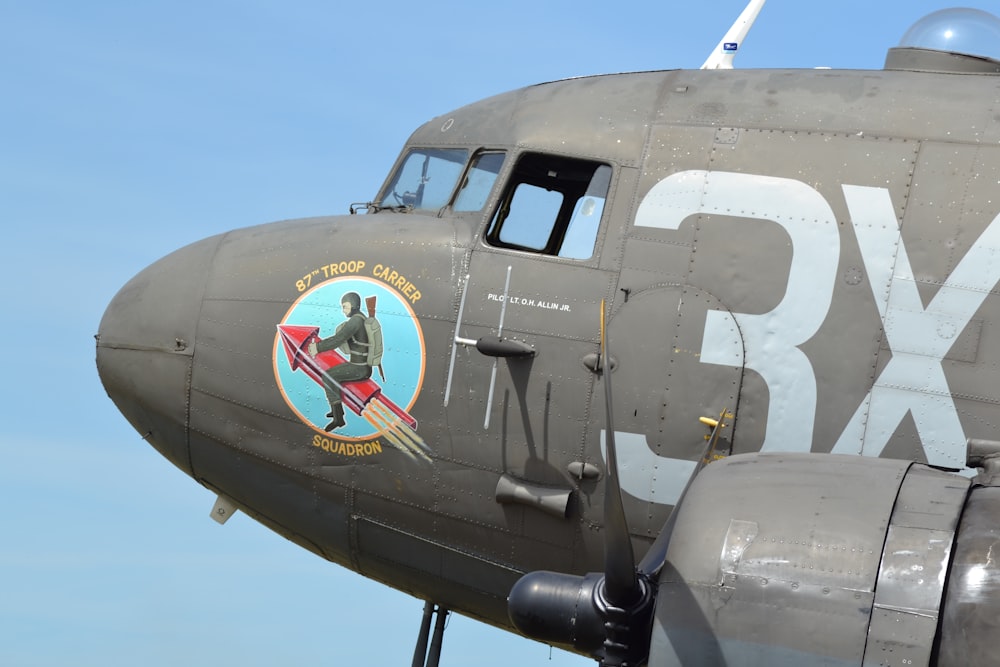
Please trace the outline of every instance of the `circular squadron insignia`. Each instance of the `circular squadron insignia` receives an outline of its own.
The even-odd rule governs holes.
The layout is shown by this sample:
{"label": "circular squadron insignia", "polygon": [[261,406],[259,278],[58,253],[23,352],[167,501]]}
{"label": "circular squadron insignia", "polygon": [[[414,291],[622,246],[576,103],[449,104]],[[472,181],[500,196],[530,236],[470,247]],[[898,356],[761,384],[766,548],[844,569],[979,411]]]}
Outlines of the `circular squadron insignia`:
{"label": "circular squadron insignia", "polygon": [[288,406],[302,421],[316,431],[311,444],[328,452],[351,457],[364,457],[381,453],[385,447],[397,448],[413,458],[429,460],[430,451],[417,432],[418,422],[409,412],[420,392],[424,371],[424,342],[420,326],[408,299],[381,280],[355,275],[329,279],[303,291],[278,325],[273,355],[276,382]]}

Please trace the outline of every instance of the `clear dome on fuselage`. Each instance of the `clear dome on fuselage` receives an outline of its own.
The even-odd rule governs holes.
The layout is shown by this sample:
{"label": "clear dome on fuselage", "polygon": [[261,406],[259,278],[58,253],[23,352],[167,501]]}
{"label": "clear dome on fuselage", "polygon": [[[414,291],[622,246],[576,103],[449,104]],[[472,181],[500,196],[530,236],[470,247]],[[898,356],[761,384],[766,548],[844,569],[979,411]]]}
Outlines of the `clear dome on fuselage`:
{"label": "clear dome on fuselage", "polygon": [[936,11],[917,21],[904,35],[900,42],[899,47],[912,47],[989,58],[1000,61],[1000,18],[983,10],[967,8],[953,8]]}

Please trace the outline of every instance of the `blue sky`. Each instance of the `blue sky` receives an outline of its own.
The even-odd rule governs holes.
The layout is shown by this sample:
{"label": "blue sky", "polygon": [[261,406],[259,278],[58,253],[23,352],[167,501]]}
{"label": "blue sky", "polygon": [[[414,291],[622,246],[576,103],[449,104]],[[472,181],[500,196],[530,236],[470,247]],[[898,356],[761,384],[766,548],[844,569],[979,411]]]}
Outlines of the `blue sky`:
{"label": "blue sky", "polygon": [[[346,212],[350,203],[372,199],[410,131],[425,120],[485,96],[544,80],[595,73],[699,66],[742,9],[744,1],[606,3],[509,0],[505,3],[433,2],[272,2],[265,0],[74,2],[0,0],[0,342],[6,354],[0,413],[0,665],[270,665],[409,664],[423,603],[352,574],[299,549],[241,514],[221,528],[207,517],[215,498],[144,444],[107,399],[95,372],[93,339],[104,307],[120,286],[143,267],[180,245],[236,227],[280,219]],[[885,53],[917,18],[946,4],[922,0],[894,3],[770,1],[750,35],[736,66],[881,68]],[[587,665],[590,661],[454,616],[446,635],[442,665]],[[992,1],[963,4],[990,10]]]}

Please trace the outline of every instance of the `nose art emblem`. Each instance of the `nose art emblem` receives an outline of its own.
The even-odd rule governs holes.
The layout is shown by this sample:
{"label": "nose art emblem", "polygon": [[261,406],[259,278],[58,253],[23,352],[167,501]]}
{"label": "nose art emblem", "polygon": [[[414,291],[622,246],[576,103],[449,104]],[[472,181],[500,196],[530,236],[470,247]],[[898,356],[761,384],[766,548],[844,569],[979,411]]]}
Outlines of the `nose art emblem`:
{"label": "nose art emblem", "polygon": [[412,307],[413,296],[406,297],[384,282],[364,275],[332,278],[303,291],[278,325],[272,354],[276,381],[285,401],[294,414],[314,432],[308,444],[333,455],[351,458],[376,456],[388,448],[394,448],[415,459],[430,461],[431,451],[418,433],[418,423],[410,412],[421,390],[425,367],[425,350],[422,330]]}

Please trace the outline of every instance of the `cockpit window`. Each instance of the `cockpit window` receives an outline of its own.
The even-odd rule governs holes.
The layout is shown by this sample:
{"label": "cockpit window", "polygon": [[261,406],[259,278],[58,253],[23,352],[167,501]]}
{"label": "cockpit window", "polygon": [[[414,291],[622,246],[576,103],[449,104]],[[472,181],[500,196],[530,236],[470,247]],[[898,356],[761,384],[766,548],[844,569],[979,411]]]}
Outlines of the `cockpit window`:
{"label": "cockpit window", "polygon": [[485,205],[504,161],[504,152],[481,152],[474,156],[471,164],[454,203],[453,210],[457,212],[472,212],[481,210]]}
{"label": "cockpit window", "polygon": [[607,165],[600,165],[595,171],[587,190],[583,197],[577,200],[558,254],[562,257],[577,259],[586,259],[592,256],[611,178],[611,168]]}
{"label": "cockpit window", "polygon": [[469,153],[464,149],[412,149],[393,175],[378,204],[379,208],[405,207],[408,209],[437,211],[447,205],[462,173]]}
{"label": "cockpit window", "polygon": [[596,162],[539,154],[525,154],[518,160],[486,235],[486,240],[492,245],[577,259],[587,259],[593,255],[601,219],[609,189],[612,171],[609,165]]}

